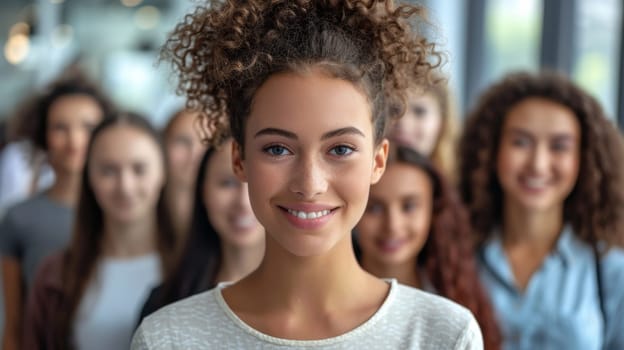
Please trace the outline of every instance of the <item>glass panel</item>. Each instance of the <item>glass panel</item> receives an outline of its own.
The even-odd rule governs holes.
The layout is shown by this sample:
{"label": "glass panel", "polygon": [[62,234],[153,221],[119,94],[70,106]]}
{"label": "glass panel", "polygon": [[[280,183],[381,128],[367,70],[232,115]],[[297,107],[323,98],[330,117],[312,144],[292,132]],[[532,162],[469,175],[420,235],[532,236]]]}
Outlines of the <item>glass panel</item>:
{"label": "glass panel", "polygon": [[617,86],[619,59],[619,46],[622,21],[622,0],[578,0],[576,15],[576,28],[577,42],[575,46],[573,77],[581,85],[597,97],[603,105],[609,117],[613,118],[616,114]]}
{"label": "glass panel", "polygon": [[543,6],[542,0],[490,0],[486,2],[485,45],[486,51],[484,57],[484,80],[488,83],[501,78],[505,74],[511,71],[524,70],[536,70],[539,66],[539,59],[540,39],[542,26]]}

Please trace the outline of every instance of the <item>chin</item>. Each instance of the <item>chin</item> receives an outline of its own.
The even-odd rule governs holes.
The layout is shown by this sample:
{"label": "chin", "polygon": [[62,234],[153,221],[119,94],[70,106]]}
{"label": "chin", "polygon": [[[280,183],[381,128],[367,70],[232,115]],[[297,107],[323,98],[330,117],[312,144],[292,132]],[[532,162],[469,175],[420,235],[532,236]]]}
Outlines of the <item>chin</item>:
{"label": "chin", "polygon": [[378,261],[382,264],[388,266],[392,266],[401,265],[405,263],[408,259],[403,256],[399,254],[393,254],[391,255],[380,253],[378,257],[375,259]]}
{"label": "chin", "polygon": [[116,222],[123,223],[131,223],[137,220],[137,215],[128,215],[132,213],[124,212],[122,213],[116,213],[115,218],[114,216]]}
{"label": "chin", "polygon": [[545,211],[551,209],[557,204],[552,200],[544,198],[525,198],[518,202],[527,210],[534,211]]}
{"label": "chin", "polygon": [[328,242],[324,240],[320,242],[315,242],[319,237],[313,237],[307,238],[294,240],[290,239],[286,242],[277,242],[281,247],[286,250],[291,254],[295,256],[303,258],[319,256],[326,254],[337,244],[337,242],[332,245]]}

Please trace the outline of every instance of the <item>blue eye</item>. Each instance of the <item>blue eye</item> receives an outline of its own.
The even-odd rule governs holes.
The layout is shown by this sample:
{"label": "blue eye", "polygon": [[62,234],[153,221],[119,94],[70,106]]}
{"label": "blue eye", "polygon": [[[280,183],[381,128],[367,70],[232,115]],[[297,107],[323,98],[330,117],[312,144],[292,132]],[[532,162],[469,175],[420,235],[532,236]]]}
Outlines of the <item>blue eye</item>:
{"label": "blue eye", "polygon": [[278,145],[274,145],[264,148],[265,153],[266,152],[272,156],[284,156],[290,154],[290,151],[286,148],[282,146]]}
{"label": "blue eye", "polygon": [[335,147],[330,150],[330,153],[337,156],[345,156],[350,154],[354,152],[354,149],[351,147],[344,145],[340,145]]}

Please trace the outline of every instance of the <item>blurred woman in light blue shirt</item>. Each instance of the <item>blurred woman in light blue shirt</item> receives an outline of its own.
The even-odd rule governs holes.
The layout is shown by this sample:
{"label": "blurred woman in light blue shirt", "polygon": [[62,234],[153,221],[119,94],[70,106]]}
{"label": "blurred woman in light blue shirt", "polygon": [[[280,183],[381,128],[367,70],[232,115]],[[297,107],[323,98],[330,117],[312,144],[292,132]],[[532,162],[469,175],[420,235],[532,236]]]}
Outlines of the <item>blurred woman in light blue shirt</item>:
{"label": "blurred woman in light blue shirt", "polygon": [[480,275],[492,298],[504,335],[504,348],[512,349],[624,349],[624,252],[621,248],[624,243],[624,142],[620,133],[606,117],[597,101],[565,78],[551,73],[536,75],[518,73],[510,75],[486,91],[467,121],[460,147],[461,174],[460,189],[470,212],[471,220],[479,246]]}

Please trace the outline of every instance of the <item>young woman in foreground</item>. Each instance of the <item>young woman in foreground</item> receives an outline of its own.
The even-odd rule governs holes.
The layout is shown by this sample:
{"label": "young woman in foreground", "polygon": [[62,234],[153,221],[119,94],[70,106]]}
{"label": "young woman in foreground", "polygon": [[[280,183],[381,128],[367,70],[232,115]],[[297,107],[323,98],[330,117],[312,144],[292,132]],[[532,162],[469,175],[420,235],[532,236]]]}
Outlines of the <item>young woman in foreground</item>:
{"label": "young woman in foreground", "polygon": [[377,182],[384,170],[389,145],[383,137],[387,119],[401,116],[403,108],[390,108],[389,96],[403,95],[409,81],[423,82],[437,53],[433,45],[409,29],[407,21],[417,21],[421,10],[410,6],[395,8],[387,1],[263,1],[217,1],[190,14],[169,39],[167,49],[182,79],[180,87],[194,105],[203,104],[213,137],[218,139],[230,130],[234,139],[233,164],[236,175],[248,183],[251,207],[266,231],[266,253],[258,269],[235,284],[221,284],[214,289],[164,308],[144,320],[133,339],[133,349],[265,348],[297,348],[482,349],[481,333],[474,318],[466,309],[443,298],[370,275],[359,266],[352,247],[351,232],[365,210],[371,184]]}

